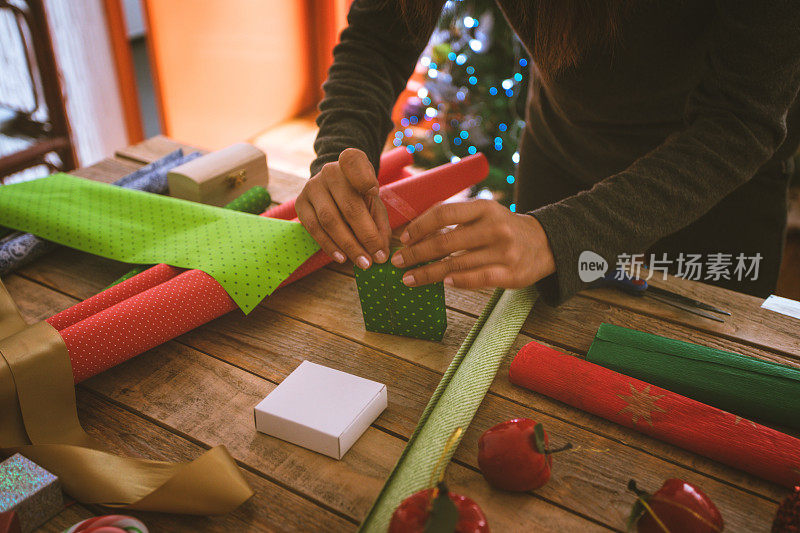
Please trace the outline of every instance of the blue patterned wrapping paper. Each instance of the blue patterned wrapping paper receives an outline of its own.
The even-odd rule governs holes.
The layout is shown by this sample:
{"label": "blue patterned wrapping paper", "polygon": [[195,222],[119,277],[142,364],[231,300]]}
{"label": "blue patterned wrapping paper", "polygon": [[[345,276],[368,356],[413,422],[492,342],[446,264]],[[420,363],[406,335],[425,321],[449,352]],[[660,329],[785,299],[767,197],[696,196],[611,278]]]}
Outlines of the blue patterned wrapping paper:
{"label": "blue patterned wrapping paper", "polygon": [[[112,183],[121,187],[153,193],[162,194],[168,191],[167,173],[173,168],[201,156],[201,154],[196,152],[184,156],[182,150],[178,149],[164,157],[149,164]],[[57,245],[28,233],[23,234],[14,234],[0,241],[0,276],[4,276],[25,265],[55,248]]]}
{"label": "blue patterned wrapping paper", "polygon": [[64,504],[59,481],[57,477],[30,460],[19,454],[15,454],[0,464],[0,512],[15,511],[19,519],[22,533],[30,532],[61,511]]}

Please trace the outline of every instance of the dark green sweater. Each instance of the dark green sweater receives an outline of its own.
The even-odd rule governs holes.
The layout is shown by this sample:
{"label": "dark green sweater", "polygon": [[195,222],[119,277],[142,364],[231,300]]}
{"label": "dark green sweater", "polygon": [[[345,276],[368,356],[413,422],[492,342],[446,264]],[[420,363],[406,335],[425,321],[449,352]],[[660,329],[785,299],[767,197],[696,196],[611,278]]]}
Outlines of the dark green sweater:
{"label": "dark green sweater", "polygon": [[[800,145],[800,106],[797,101],[800,84],[800,3],[796,0],[642,0],[635,3],[622,21],[620,42],[611,50],[590,49],[578,65],[549,76],[533,67],[519,181],[535,180],[536,168],[524,172],[526,160],[541,160],[571,184],[565,190],[583,191],[542,206],[535,198],[517,198],[518,205],[540,206],[531,212],[546,230],[556,261],[557,273],[540,284],[550,301],[562,301],[584,286],[577,275],[578,257],[582,250],[594,250],[613,264],[618,254],[642,252],[661,239],[689,225],[754,176],[761,166],[790,157]],[[434,27],[420,21],[404,20],[394,0],[354,0],[324,91],[312,175],[347,147],[362,148],[376,167],[387,135],[391,129],[390,113]],[[526,48],[532,49],[532,31],[517,22],[530,19],[536,0],[497,1]],[[535,197],[537,189],[523,186],[518,190]],[[407,24],[420,29],[409,33]]]}

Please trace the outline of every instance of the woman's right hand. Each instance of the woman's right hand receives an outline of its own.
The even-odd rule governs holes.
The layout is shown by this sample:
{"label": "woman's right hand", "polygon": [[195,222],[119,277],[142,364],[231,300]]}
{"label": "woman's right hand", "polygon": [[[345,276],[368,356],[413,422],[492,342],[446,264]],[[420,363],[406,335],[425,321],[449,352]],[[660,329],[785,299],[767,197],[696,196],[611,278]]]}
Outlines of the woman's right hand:
{"label": "woman's right hand", "polygon": [[324,251],[337,262],[342,263],[349,259],[363,269],[369,268],[373,262],[384,263],[388,258],[391,230],[386,209],[379,196],[379,185],[372,165],[363,151],[349,147],[340,154],[338,161],[325,164],[320,172],[309,180],[296,200],[295,207],[299,220]]}

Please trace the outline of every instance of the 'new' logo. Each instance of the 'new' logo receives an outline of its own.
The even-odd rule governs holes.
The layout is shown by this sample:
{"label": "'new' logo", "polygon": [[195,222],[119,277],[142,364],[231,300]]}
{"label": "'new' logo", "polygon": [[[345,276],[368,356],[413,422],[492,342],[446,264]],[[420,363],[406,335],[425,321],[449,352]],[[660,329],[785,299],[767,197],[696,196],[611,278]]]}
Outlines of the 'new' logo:
{"label": "'new' logo", "polygon": [[606,273],[608,269],[608,263],[602,256],[592,251],[586,250],[580,253],[579,260],[578,271],[580,279],[587,284],[603,277]]}

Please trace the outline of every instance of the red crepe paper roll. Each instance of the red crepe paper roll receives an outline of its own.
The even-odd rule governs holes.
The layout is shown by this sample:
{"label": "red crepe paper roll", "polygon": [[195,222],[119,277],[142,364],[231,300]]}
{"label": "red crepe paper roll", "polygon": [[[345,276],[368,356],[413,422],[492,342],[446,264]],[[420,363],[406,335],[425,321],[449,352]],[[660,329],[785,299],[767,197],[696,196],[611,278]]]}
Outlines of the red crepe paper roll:
{"label": "red crepe paper roll", "polygon": [[[413,156],[404,148],[395,148],[382,154],[380,160],[380,169],[377,178],[380,185],[386,185],[406,176],[402,172],[405,167],[413,163]],[[268,209],[262,216],[287,220],[295,219],[297,216],[295,209],[295,200],[293,199],[276,206]]]}
{"label": "red crepe paper roll", "polygon": [[[199,270],[189,270],[59,330],[66,344],[72,365],[75,381],[79,382],[235,309],[235,304],[224,289],[210,276]],[[458,163],[445,165],[382,187],[381,195],[392,196],[394,207],[386,205],[393,228],[408,221],[409,210],[421,213],[436,202],[446,199],[463,189],[481,181],[488,171],[488,163],[483,155],[479,154],[462,160]],[[301,278],[331,261],[325,254],[318,253],[305,262],[285,283]]]}
{"label": "red crepe paper roll", "polygon": [[784,486],[791,487],[800,483],[800,440],[732,414],[553,349],[532,341],[522,348],[510,366],[509,375],[511,382],[653,437]]}

